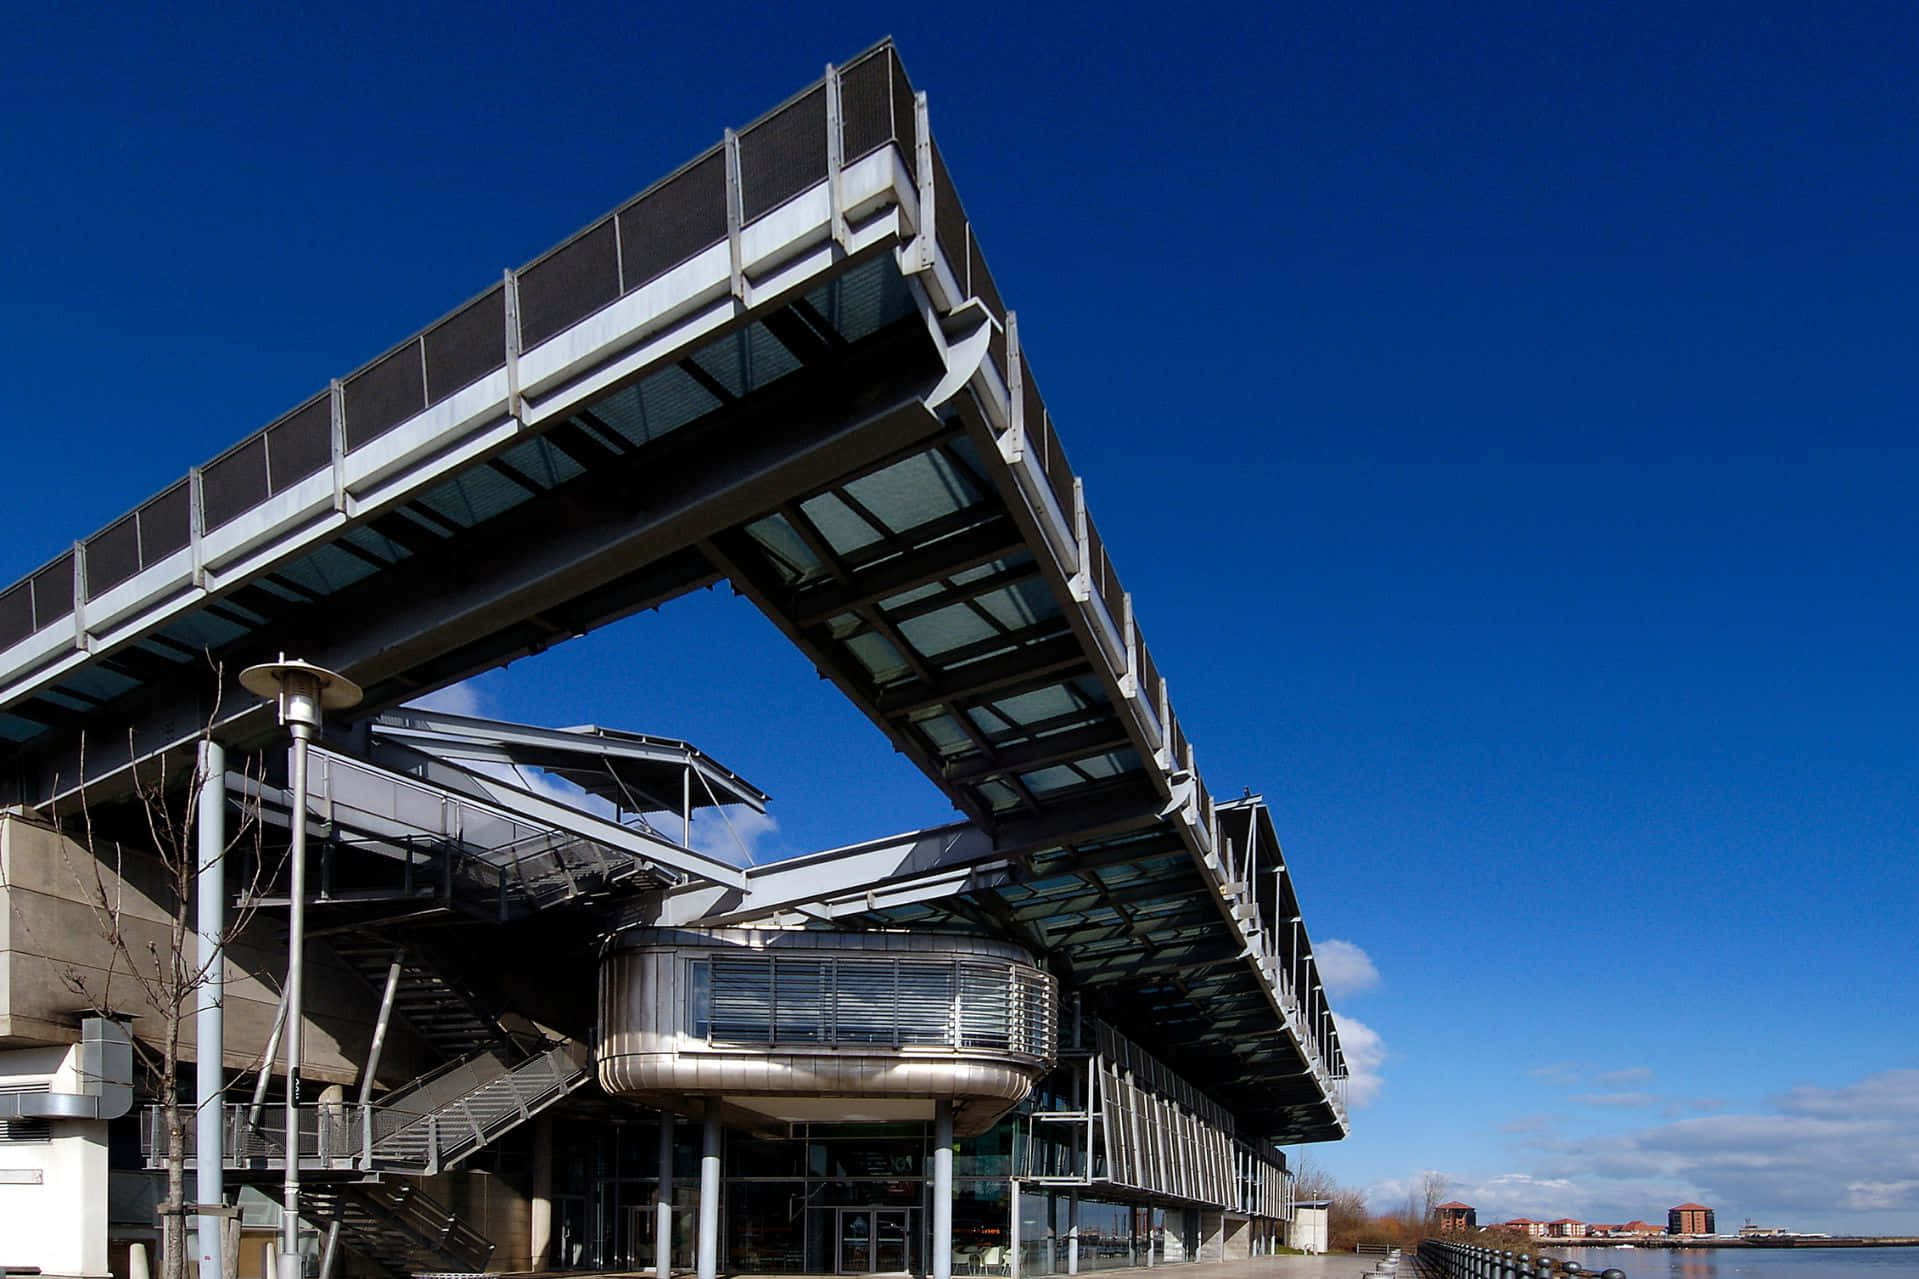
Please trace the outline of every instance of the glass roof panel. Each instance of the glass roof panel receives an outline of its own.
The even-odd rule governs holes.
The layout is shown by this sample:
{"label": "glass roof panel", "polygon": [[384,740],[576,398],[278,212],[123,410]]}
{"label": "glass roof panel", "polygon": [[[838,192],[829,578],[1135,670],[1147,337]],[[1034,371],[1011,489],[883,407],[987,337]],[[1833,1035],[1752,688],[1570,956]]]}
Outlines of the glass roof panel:
{"label": "glass roof panel", "polygon": [[836,496],[825,492],[801,502],[802,511],[836,553],[843,555],[881,541],[883,536]]}
{"label": "glass roof panel", "polygon": [[96,664],[75,669],[61,680],[62,686],[102,701],[108,700],[139,686],[139,681]]}
{"label": "glass roof panel", "polygon": [[786,584],[790,585],[825,574],[823,564],[784,516],[776,513],[747,525],[746,532],[761,548]]}
{"label": "glass roof panel", "polygon": [[807,294],[806,300],[847,342],[857,341],[912,311],[913,303],[902,276],[890,260],[878,258]]}
{"label": "glass roof panel", "polygon": [[[361,549],[391,563],[407,557],[411,554],[405,547],[368,526],[362,526],[343,533],[340,540],[350,542]],[[266,620],[253,615],[256,625]],[[236,608],[240,606],[227,604],[227,608]]]}
{"label": "glass roof panel", "polygon": [[45,731],[43,726],[36,722],[11,713],[0,712],[0,739],[12,741],[25,741]]}
{"label": "glass roof panel", "polygon": [[921,654],[934,657],[960,647],[994,637],[997,633],[991,625],[965,604],[954,604],[925,615],[905,620],[898,624],[899,633]]}
{"label": "glass roof panel", "polygon": [[1071,787],[1085,784],[1086,779],[1074,769],[1064,765],[1056,765],[1020,774],[1020,779],[1035,795],[1043,795]]}
{"label": "glass roof panel", "polygon": [[1037,579],[1030,579],[990,591],[976,597],[977,603],[1008,629],[1017,630],[1059,614],[1059,605],[1045,583]]}
{"label": "glass roof panel", "polygon": [[971,476],[963,473],[938,449],[912,456],[848,483],[844,488],[895,533],[980,503],[983,494]]}
{"label": "glass roof panel", "polygon": [[1081,679],[1030,690],[985,704],[1007,723],[1023,726],[1065,715],[1097,703],[1088,695],[1087,680]]}
{"label": "glass roof panel", "polygon": [[450,522],[463,527],[470,527],[521,504],[532,496],[527,490],[498,472],[480,466],[452,478],[419,499],[421,503]]}
{"label": "glass roof panel", "polygon": [[919,601],[941,594],[943,589],[940,583],[934,582],[907,590],[880,600],[880,608],[887,610],[898,609]]}
{"label": "glass roof panel", "polygon": [[[325,545],[276,570],[278,575],[317,595],[329,595],[376,572],[373,565],[335,546]],[[233,635],[243,633],[239,627],[232,627]],[[169,628],[161,634],[171,634],[173,628]]]}
{"label": "glass roof panel", "polygon": [[1135,750],[1128,748],[1120,751],[1110,752],[1075,761],[1076,766],[1088,775],[1097,779],[1112,777],[1124,772],[1136,771],[1141,768],[1141,762]]}
{"label": "glass roof panel", "polygon": [[1003,811],[1017,807],[1021,801],[1018,794],[1009,784],[996,780],[988,780],[975,787],[976,792],[985,799],[991,809],[996,812]]}
{"label": "glass roof panel", "polygon": [[[247,628],[221,618],[205,610],[180,616],[156,633],[192,651],[218,648],[249,633]],[[319,549],[332,551],[333,555],[357,565],[367,573],[374,571],[345,553],[329,547]],[[301,562],[314,556],[309,555]]]}
{"label": "glass roof panel", "polygon": [[944,712],[921,713],[910,721],[945,755],[972,749],[973,742],[951,715]]}
{"label": "glass roof panel", "polygon": [[660,437],[717,408],[721,401],[676,363],[661,368],[638,384],[610,394],[592,405],[589,412],[632,443],[643,444]]}
{"label": "glass roof panel", "polygon": [[846,649],[869,671],[877,683],[884,684],[896,681],[910,673],[910,668],[894,645],[882,635],[871,631],[848,638],[845,642]]}
{"label": "glass roof panel", "polygon": [[584,467],[543,438],[535,438],[516,445],[502,455],[501,460],[529,478],[548,488],[552,488],[583,473]]}

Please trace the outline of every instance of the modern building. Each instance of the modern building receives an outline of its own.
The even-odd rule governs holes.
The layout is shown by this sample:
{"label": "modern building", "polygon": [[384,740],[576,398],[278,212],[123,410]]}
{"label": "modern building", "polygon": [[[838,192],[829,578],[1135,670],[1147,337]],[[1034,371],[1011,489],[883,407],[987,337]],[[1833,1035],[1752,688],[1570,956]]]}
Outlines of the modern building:
{"label": "modern building", "polygon": [[1562,1218],[1547,1223],[1546,1236],[1558,1239],[1573,1239],[1584,1238],[1588,1233],[1587,1224],[1576,1219]]}
{"label": "modern building", "polygon": [[1451,1233],[1477,1230],[1476,1210],[1472,1206],[1456,1201],[1440,1204],[1437,1209],[1438,1219],[1438,1230],[1442,1233]]}
{"label": "modern building", "polygon": [[1519,1217],[1500,1224],[1500,1229],[1534,1238],[1544,1237],[1547,1233],[1547,1223]]}
{"label": "modern building", "polygon": [[1702,1204],[1688,1202],[1669,1209],[1667,1234],[1672,1235],[1709,1235],[1717,1233],[1714,1210]]}
{"label": "modern building", "polygon": [[[1282,1145],[1346,1135],[1341,1045],[1270,810],[1256,794],[1215,802],[1146,637],[1154,605],[1125,591],[1008,310],[897,53],[877,45],[591,225],[0,593],[0,1262],[56,1275],[123,1274],[158,1235],[170,1144],[183,1147],[191,1255],[202,1279],[542,1268],[1013,1276],[1252,1255],[1283,1240],[1292,1214]],[[960,821],[847,846],[752,868],[692,848],[696,814],[767,808],[767,794],[693,743],[600,727],[556,729],[419,710],[421,694],[726,581],[959,810]],[[163,1076],[131,1066],[168,1040],[178,1006],[180,1123],[155,1107]],[[127,980],[130,955],[166,955],[177,938],[186,985]],[[307,750],[289,753],[287,725],[323,718]],[[252,669],[292,687],[277,716]],[[639,643],[629,677],[652,676]]]}

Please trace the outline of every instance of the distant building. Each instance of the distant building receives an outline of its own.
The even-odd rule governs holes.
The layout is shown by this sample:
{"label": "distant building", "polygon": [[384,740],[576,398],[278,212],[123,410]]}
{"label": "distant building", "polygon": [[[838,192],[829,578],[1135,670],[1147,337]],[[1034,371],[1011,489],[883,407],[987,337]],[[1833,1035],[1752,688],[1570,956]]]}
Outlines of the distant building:
{"label": "distant building", "polygon": [[1516,1233],[1520,1233],[1534,1238],[1543,1237],[1547,1231],[1546,1223],[1524,1218],[1519,1218],[1502,1223],[1501,1228]]}
{"label": "distant building", "polygon": [[1748,1224],[1739,1228],[1738,1235],[1742,1238],[1777,1238],[1790,1236],[1793,1232],[1779,1227]]}
{"label": "distant building", "polygon": [[1709,1235],[1717,1233],[1714,1210],[1704,1205],[1690,1202],[1670,1208],[1667,1233],[1671,1235]]}
{"label": "distant building", "polygon": [[1442,1233],[1453,1233],[1477,1230],[1476,1209],[1469,1205],[1455,1201],[1439,1205],[1437,1209],[1438,1219],[1438,1230]]}
{"label": "distant building", "polygon": [[1582,1238],[1586,1236],[1588,1228],[1585,1222],[1573,1219],[1559,1219],[1548,1223],[1547,1234],[1552,1238]]}
{"label": "distant building", "polygon": [[1619,1237],[1650,1237],[1665,1233],[1661,1228],[1647,1221],[1637,1219],[1615,1228],[1615,1234]]}

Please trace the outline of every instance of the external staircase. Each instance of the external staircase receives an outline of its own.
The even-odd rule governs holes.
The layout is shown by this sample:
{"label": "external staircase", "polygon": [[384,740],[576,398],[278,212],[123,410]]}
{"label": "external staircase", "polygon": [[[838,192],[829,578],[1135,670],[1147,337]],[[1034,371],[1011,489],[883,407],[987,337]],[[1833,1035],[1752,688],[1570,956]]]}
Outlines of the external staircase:
{"label": "external staircase", "polygon": [[310,1219],[339,1227],[339,1242],[364,1260],[398,1277],[428,1272],[484,1271],[495,1247],[492,1243],[427,1194],[417,1179],[375,1176],[353,1181],[322,1181],[302,1185]]}

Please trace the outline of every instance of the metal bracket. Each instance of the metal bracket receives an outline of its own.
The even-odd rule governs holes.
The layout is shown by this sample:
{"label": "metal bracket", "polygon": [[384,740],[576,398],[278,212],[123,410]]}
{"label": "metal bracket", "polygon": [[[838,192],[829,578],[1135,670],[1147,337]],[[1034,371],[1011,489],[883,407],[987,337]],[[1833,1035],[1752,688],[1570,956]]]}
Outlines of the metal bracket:
{"label": "metal bracket", "polygon": [[732,295],[741,308],[750,306],[750,297],[743,267],[742,235],[743,213],[738,134],[728,128],[724,134],[724,161],[726,184],[727,239],[729,255],[730,287]]}
{"label": "metal bracket", "polygon": [[[345,457],[346,450],[343,384],[338,378],[331,380],[329,386],[330,430],[330,455],[333,484],[333,503],[335,511],[344,514],[346,510]],[[424,362],[422,379],[424,384]]]}
{"label": "metal bracket", "polygon": [[916,141],[915,162],[919,204],[915,243],[917,262],[908,269],[914,272],[923,272],[934,267],[937,256],[934,238],[937,214],[927,96],[923,90],[915,94]]}
{"label": "metal bracket", "polygon": [[844,164],[843,107],[839,73],[832,64],[826,64],[824,81],[827,119],[827,148],[828,190],[832,239],[843,254],[847,249],[849,233],[845,215],[842,182],[842,171]]}
{"label": "metal bracket", "polygon": [[1016,313],[1008,309],[1005,320],[1009,427],[999,437],[998,443],[1001,456],[1008,465],[1017,465],[1024,456],[1026,441],[1025,407],[1023,394],[1025,377],[1024,362],[1019,343]]}
{"label": "metal bracket", "polygon": [[507,380],[507,401],[509,416],[524,424],[524,405],[520,388],[519,359],[522,352],[522,339],[517,275],[512,268],[503,270],[503,290],[505,337],[505,365]]}

